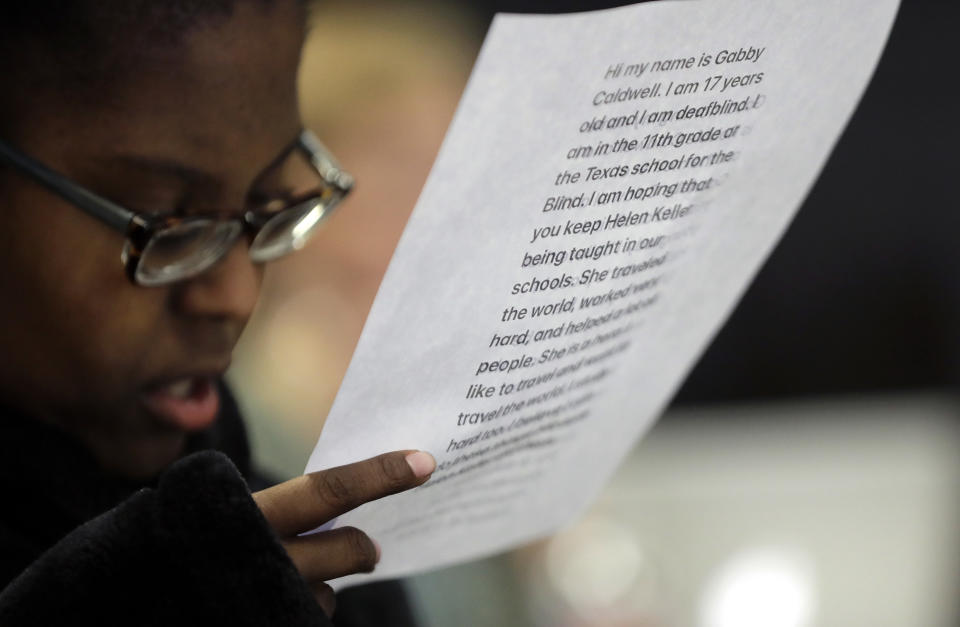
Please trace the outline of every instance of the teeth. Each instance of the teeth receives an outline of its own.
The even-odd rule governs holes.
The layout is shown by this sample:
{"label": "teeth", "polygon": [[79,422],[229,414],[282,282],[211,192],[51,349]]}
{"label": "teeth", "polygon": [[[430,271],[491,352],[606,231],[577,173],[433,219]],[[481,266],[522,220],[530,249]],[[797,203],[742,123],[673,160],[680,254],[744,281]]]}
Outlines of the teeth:
{"label": "teeth", "polygon": [[171,395],[183,399],[189,395],[193,387],[193,383],[192,379],[183,379],[185,380],[178,381],[165,387],[165,391]]}

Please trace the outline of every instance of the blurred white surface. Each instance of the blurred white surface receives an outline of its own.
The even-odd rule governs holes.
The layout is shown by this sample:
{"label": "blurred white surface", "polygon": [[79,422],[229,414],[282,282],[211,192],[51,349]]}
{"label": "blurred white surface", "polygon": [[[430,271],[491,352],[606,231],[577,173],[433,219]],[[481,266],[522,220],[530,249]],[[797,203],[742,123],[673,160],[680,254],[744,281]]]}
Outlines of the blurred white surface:
{"label": "blurred white surface", "polygon": [[[766,627],[855,626],[949,627],[960,623],[960,406],[952,399],[932,394],[730,406],[673,412],[644,439],[582,522],[550,540],[513,554],[412,579],[414,592],[428,625],[649,625]],[[484,612],[472,611],[483,598]],[[596,592],[599,581],[607,590]]]}

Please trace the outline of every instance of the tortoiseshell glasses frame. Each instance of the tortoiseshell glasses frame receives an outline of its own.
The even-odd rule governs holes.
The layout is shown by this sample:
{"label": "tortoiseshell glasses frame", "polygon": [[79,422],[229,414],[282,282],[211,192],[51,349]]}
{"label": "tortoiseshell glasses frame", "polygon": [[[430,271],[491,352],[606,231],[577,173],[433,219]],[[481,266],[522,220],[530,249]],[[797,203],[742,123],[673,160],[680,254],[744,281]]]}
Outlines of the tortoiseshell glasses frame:
{"label": "tortoiseshell glasses frame", "polygon": [[261,263],[273,260],[301,248],[315,232],[317,227],[353,188],[353,178],[341,169],[333,156],[312,132],[303,128],[292,147],[303,155],[319,176],[318,184],[308,192],[283,198],[264,207],[237,212],[227,211],[186,215],[137,213],[97,194],[0,140],[0,159],[103,223],[125,234],[126,241],[121,254],[121,262],[130,281],[140,286],[161,286],[184,280],[202,273],[224,257],[244,233],[250,238],[250,255],[254,262]]}

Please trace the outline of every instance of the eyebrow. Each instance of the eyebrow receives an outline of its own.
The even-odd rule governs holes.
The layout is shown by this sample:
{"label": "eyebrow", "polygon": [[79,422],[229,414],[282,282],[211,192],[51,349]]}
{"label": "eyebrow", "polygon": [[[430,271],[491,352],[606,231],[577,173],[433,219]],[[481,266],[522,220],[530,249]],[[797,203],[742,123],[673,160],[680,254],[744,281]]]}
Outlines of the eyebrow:
{"label": "eyebrow", "polygon": [[104,158],[99,161],[106,163],[127,165],[142,170],[180,180],[186,183],[190,183],[205,179],[211,179],[210,174],[202,170],[187,165],[176,160],[131,153],[120,153]]}
{"label": "eyebrow", "polygon": [[[210,180],[214,178],[207,172],[174,159],[146,155],[135,153],[121,153],[105,157],[102,161],[128,165],[143,170],[180,180],[186,183],[192,183],[203,180]],[[251,187],[256,187],[257,183],[297,147],[300,130],[294,137],[286,143],[280,152],[267,163],[258,173],[251,184]]]}

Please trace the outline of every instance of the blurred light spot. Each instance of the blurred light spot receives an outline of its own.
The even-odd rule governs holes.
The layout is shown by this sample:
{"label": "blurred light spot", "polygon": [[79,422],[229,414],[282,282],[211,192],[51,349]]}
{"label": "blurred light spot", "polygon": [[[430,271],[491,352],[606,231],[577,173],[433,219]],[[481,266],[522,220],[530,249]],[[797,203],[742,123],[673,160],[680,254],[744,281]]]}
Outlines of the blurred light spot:
{"label": "blurred light spot", "polygon": [[607,518],[593,517],[551,539],[547,547],[546,563],[549,579],[565,600],[578,611],[587,612],[612,605],[631,590],[642,569],[643,555],[637,539],[624,525]]}
{"label": "blurred light spot", "polygon": [[756,549],[735,556],[722,567],[708,583],[703,600],[701,622],[702,627],[806,627],[812,624],[816,601],[813,566],[805,555],[782,549]]}
{"label": "blurred light spot", "polygon": [[320,217],[320,208],[315,206],[311,210],[308,214],[301,218],[294,226],[292,230],[293,247],[298,250],[302,249],[307,240],[307,236],[309,236],[314,229]]}
{"label": "blurred light spot", "polygon": [[342,330],[349,328],[351,309],[338,292],[320,287],[309,287],[274,305],[269,325],[262,329],[257,353],[258,358],[248,372],[249,384],[263,403],[293,420],[310,424],[317,430],[335,394],[353,346],[351,336]]}

